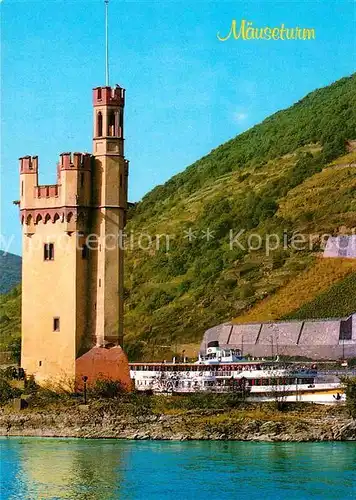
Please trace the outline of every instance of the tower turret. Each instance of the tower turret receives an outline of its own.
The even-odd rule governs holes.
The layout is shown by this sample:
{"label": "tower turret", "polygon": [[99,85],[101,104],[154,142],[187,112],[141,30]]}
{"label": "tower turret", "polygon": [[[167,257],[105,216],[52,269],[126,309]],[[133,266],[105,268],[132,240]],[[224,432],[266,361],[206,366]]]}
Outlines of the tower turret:
{"label": "tower turret", "polygon": [[19,159],[20,167],[20,208],[25,207],[30,204],[33,198],[34,194],[35,188],[38,184],[38,157],[25,156]]}
{"label": "tower turret", "polygon": [[105,86],[93,89],[93,98],[94,114],[93,153],[96,155],[109,153],[124,156],[124,116],[125,90],[119,86],[113,88]]}
{"label": "tower turret", "polygon": [[106,86],[93,89],[93,120],[94,124],[93,151],[95,162],[93,185],[93,202],[96,208],[92,213],[93,230],[97,238],[97,247],[93,254],[95,261],[93,269],[92,290],[92,323],[95,327],[93,335],[98,346],[107,343],[123,343],[123,275],[124,251],[120,244],[126,220],[128,176],[128,162],[124,157],[124,116],[125,90],[119,86],[113,88]]}

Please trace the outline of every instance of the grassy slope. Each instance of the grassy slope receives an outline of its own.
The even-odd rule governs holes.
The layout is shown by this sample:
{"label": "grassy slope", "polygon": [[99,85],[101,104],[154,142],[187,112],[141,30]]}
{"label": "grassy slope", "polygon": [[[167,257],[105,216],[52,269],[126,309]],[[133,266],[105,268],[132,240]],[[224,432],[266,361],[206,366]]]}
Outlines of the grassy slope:
{"label": "grassy slope", "polygon": [[[313,301],[318,295],[356,271],[355,261],[334,259],[326,260],[316,258],[321,252],[317,241],[310,251],[290,251],[276,252],[266,257],[264,250],[239,256],[232,262],[228,262],[204,287],[190,288],[177,297],[173,294],[184,283],[197,279],[190,268],[187,273],[171,278],[168,274],[164,282],[160,280],[158,270],[144,283],[129,295],[127,313],[127,331],[133,330],[142,334],[138,337],[147,342],[160,338],[159,344],[169,344],[198,341],[203,329],[236,316],[238,322],[278,319],[290,314],[306,303]],[[253,230],[262,234],[269,228],[278,232],[281,221],[289,227],[292,219],[292,228],[307,234],[333,232],[340,226],[351,228],[355,219],[355,202],[351,194],[355,185],[355,175],[352,167],[339,166],[350,162],[350,155],[345,155],[289,192],[279,200],[279,208],[271,221],[266,221]],[[275,176],[281,175],[292,166],[296,155],[269,163],[270,173]],[[149,310],[145,307],[163,289],[174,298],[156,309]],[[188,208],[181,217],[188,218],[191,213],[198,215],[202,197],[197,195],[189,201]],[[336,299],[332,315],[343,315],[353,311],[353,306],[346,310],[342,306],[346,299],[341,295]],[[222,191],[228,196],[231,191],[231,177],[226,176],[210,191]],[[131,267],[131,280],[140,272],[145,271],[140,256],[136,252],[138,271]],[[259,174],[253,172],[247,179],[257,187]],[[171,225],[176,224],[179,217],[174,216],[175,207],[169,219]],[[236,188],[243,191],[247,178]],[[134,266],[131,254],[128,258],[128,266]],[[145,325],[147,329],[146,335],[141,333]],[[137,302],[130,311],[134,297]],[[149,265],[156,257],[150,256]],[[139,321],[132,329],[133,321]]]}
{"label": "grassy slope", "polygon": [[21,327],[21,293],[19,285],[6,295],[0,295],[0,351],[8,351],[11,344],[20,337]]}
{"label": "grassy slope", "polygon": [[1,275],[0,284],[0,294],[4,294],[10,291],[14,287],[20,283],[21,279],[21,257],[10,253],[5,253],[0,250],[0,277]]}
{"label": "grassy slope", "polygon": [[[130,215],[128,232],[146,231],[152,235],[166,233],[172,236],[169,252],[131,250],[127,251],[126,302],[126,330],[128,350],[134,358],[151,343],[157,344],[154,351],[159,352],[159,345],[170,345],[200,341],[203,330],[218,323],[246,314],[267,297],[271,297],[305,272],[311,281],[315,272],[315,282],[309,294],[304,295],[304,301],[312,301],[321,292],[353,271],[353,263],[335,263],[332,267],[315,261],[320,252],[320,241],[305,251],[277,251],[268,256],[264,250],[248,253],[229,246],[228,230],[246,228],[246,235],[256,232],[262,236],[272,232],[282,236],[284,229],[290,237],[295,230],[310,234],[334,233],[340,225],[350,229],[354,223],[356,211],[356,182],[355,169],[349,166],[355,159],[355,153],[343,154],[344,140],[356,138],[356,75],[327,88],[314,92],[294,106],[271,117],[249,131],[221,146],[168,182],[149,193]],[[199,235],[208,227],[214,231],[215,240],[207,242],[197,238],[191,245],[184,237],[184,231],[191,228]],[[281,317],[302,305],[302,301],[291,300],[290,304],[274,316]]]}
{"label": "grassy slope", "polygon": [[[348,302],[349,309],[345,306],[345,312],[341,312],[340,307],[344,298],[343,290],[340,290],[339,284],[345,282],[355,286],[356,266],[356,261],[345,259],[318,259],[309,269],[299,274],[296,278],[291,280],[283,287],[271,296],[260,302],[254,307],[234,320],[237,323],[241,323],[259,321],[269,321],[279,319],[286,317],[300,317],[301,311],[305,309],[304,305],[309,304],[314,304],[319,296],[324,296],[334,301],[333,305],[328,312],[327,308],[323,307],[323,314],[320,307],[316,314],[311,305],[307,308],[308,314],[304,315],[305,319],[309,317],[328,317],[341,315],[349,313],[356,309],[356,296],[354,293]],[[334,288],[340,291],[340,297],[334,293],[330,295],[330,290]],[[349,287],[345,287],[345,293],[349,293]]]}
{"label": "grassy slope", "polygon": [[301,319],[327,317],[347,316],[351,313],[356,311],[356,272],[354,272],[343,279],[336,282],[326,290],[319,294],[312,300],[304,304],[299,308],[288,313],[284,318],[297,319]]}

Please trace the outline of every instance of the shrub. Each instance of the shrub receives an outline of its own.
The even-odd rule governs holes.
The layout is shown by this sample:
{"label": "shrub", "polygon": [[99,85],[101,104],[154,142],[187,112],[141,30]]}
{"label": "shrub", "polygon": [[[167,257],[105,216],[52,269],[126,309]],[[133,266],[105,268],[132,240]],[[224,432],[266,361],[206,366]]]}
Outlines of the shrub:
{"label": "shrub", "polygon": [[173,299],[174,301],[174,295],[170,294],[163,290],[158,290],[154,292],[153,292],[150,298],[146,304],[146,309],[148,312],[152,312],[166,305],[172,301]]}
{"label": "shrub", "polygon": [[37,386],[36,390],[28,391],[26,388],[26,393],[31,392],[29,393],[33,395],[33,399],[31,405],[37,406],[41,408],[49,404],[58,402],[58,401],[62,400],[65,394],[56,391],[49,388]]}
{"label": "shrub", "polygon": [[35,379],[33,375],[31,375],[26,379],[25,384],[26,392],[29,393],[34,393],[38,391],[39,387],[35,381]]}
{"label": "shrub", "polygon": [[180,296],[187,292],[189,289],[191,285],[191,281],[189,280],[185,280],[178,285],[177,289],[179,296]]}
{"label": "shrub", "polygon": [[5,324],[9,322],[10,320],[9,316],[5,314],[1,314],[0,317],[0,324]]}
{"label": "shrub", "polygon": [[1,371],[1,378],[5,379],[6,380],[11,380],[15,379],[17,375],[17,371],[15,367],[13,366],[9,366],[2,370]]}
{"label": "shrub", "polygon": [[241,300],[247,299],[248,298],[254,295],[254,290],[253,286],[249,283],[245,283],[247,284],[242,285],[239,290],[239,296]]}
{"label": "shrub", "polygon": [[120,381],[107,379],[101,379],[96,381],[94,385],[90,387],[88,391],[91,396],[95,398],[103,398],[108,399],[115,398],[123,394],[124,392],[123,388]]}
{"label": "shrub", "polygon": [[20,364],[21,358],[21,338],[20,336],[11,339],[7,346],[8,351],[11,353],[11,357],[13,361],[19,364]]}
{"label": "shrub", "polygon": [[0,378],[0,404],[3,404],[13,398],[18,397],[21,395],[21,391],[19,389],[11,387],[11,386],[8,382],[8,381],[3,378]]}
{"label": "shrub", "polygon": [[288,255],[286,252],[282,251],[277,251],[273,253],[272,258],[272,269],[278,269],[282,267],[286,261]]}

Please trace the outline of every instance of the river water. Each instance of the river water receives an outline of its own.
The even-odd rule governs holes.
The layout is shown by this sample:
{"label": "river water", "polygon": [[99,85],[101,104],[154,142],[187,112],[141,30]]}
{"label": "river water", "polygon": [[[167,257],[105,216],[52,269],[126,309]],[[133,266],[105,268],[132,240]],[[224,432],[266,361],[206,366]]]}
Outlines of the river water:
{"label": "river water", "polygon": [[278,499],[347,499],[356,498],[356,443],[278,443],[224,442],[178,442],[99,440],[40,438],[0,438],[1,454],[1,499],[89,499],[192,499],[196,500],[231,499],[257,500]]}

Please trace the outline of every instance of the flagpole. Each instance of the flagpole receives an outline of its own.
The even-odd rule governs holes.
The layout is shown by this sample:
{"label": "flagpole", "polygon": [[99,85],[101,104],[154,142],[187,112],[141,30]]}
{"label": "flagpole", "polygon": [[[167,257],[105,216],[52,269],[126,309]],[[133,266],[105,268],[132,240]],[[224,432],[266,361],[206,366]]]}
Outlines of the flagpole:
{"label": "flagpole", "polygon": [[105,81],[105,85],[109,87],[109,57],[108,36],[108,8],[109,0],[104,0],[105,4],[105,55]]}

